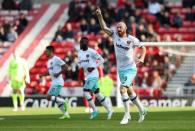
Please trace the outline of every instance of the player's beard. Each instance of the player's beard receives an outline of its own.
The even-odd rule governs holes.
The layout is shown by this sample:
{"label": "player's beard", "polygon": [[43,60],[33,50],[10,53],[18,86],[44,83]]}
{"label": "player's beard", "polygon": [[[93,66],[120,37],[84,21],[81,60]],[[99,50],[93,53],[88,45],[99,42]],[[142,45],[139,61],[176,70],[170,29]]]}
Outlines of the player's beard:
{"label": "player's beard", "polygon": [[121,37],[123,37],[125,33],[125,31],[118,31],[118,35]]}

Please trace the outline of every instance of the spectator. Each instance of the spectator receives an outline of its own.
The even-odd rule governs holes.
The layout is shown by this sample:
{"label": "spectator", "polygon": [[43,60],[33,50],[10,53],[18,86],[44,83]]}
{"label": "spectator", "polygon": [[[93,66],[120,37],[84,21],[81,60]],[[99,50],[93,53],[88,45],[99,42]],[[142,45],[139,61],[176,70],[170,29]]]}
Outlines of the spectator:
{"label": "spectator", "polygon": [[169,12],[164,12],[164,13],[160,19],[159,20],[162,26],[166,27],[170,27],[171,23],[170,22]]}
{"label": "spectator", "polygon": [[193,13],[191,8],[187,8],[186,17],[185,15],[186,20],[190,21],[194,21],[195,19],[195,13]]}
{"label": "spectator", "polygon": [[122,20],[123,19],[123,15],[125,12],[126,11],[124,7],[120,7],[122,8],[119,8],[116,14],[116,20],[117,22]]}
{"label": "spectator", "polygon": [[175,17],[174,15],[173,22],[173,27],[180,28],[182,25],[182,19],[180,15],[180,14],[179,10],[176,15]]}
{"label": "spectator", "polygon": [[155,41],[159,42],[160,40],[160,38],[158,34],[154,31],[153,26],[151,23],[149,26],[148,24],[148,30],[147,35],[148,41]]}
{"label": "spectator", "polygon": [[192,8],[195,4],[194,0],[182,0],[182,3],[184,8],[188,7]]}
{"label": "spectator", "polygon": [[90,22],[88,30],[88,33],[92,33],[97,34],[99,31],[100,30],[98,24],[97,24],[95,19],[93,18],[92,19],[91,17]]}
{"label": "spectator", "polygon": [[4,29],[1,25],[0,28],[0,41],[4,41],[2,42],[6,41],[6,37],[5,34]]}
{"label": "spectator", "polygon": [[61,37],[63,39],[62,35],[63,37],[62,27],[61,26],[58,26],[57,30],[54,37],[54,40],[57,41],[57,37]]}
{"label": "spectator", "polygon": [[72,80],[77,80],[78,76],[79,68],[77,62],[78,64],[78,59],[76,58],[75,57],[72,63],[71,62],[72,74]]}
{"label": "spectator", "polygon": [[40,86],[44,86],[45,87],[47,82],[44,76],[38,76],[38,81],[39,79],[38,84]]}
{"label": "spectator", "polygon": [[[108,12],[105,12],[104,14],[105,22],[109,25],[107,26],[111,26],[114,21],[114,19],[111,18]],[[116,16],[112,17],[114,18]]]}
{"label": "spectator", "polygon": [[[3,24],[4,33],[6,37],[7,35],[10,31],[11,29],[11,25],[8,21],[4,21],[6,22]],[[6,39],[7,41],[7,38]]]}
{"label": "spectator", "polygon": [[163,37],[163,41],[167,42],[171,42],[172,40],[170,35],[164,35]]}
{"label": "spectator", "polygon": [[13,42],[17,39],[18,35],[15,28],[13,26],[10,31],[7,35],[7,41],[12,42]]}
{"label": "spectator", "polygon": [[139,23],[141,19],[141,10],[140,9],[136,9],[135,12],[135,19],[136,23]]}
{"label": "spectator", "polygon": [[31,10],[33,5],[33,4],[32,0],[22,0],[20,3],[20,9],[23,10]]}
{"label": "spectator", "polygon": [[63,42],[63,39],[61,35],[57,35],[56,39],[54,40],[59,43]]}
{"label": "spectator", "polygon": [[156,89],[160,91],[162,91],[162,78],[160,76],[158,71],[154,71],[153,74],[153,79],[152,86],[150,88],[150,96],[153,96],[154,90]]}
{"label": "spectator", "polygon": [[187,83],[185,83],[185,86],[195,86],[195,72],[189,79]]}
{"label": "spectator", "polygon": [[73,59],[72,52],[70,51],[68,51],[66,57],[65,55],[64,62],[65,60],[66,64],[71,65],[72,61],[73,63]]}
{"label": "spectator", "polygon": [[136,35],[136,31],[137,25],[135,21],[135,17],[133,16],[132,15],[129,19],[128,23],[130,24],[127,24],[127,28],[128,28],[127,32],[134,36]]}
{"label": "spectator", "polygon": [[163,64],[164,72],[164,77],[166,78],[163,78],[167,81],[172,77],[172,73],[170,67],[170,62],[169,57],[165,56],[167,57],[164,57],[164,66]]}
{"label": "spectator", "polygon": [[25,15],[26,14],[21,13],[19,17],[19,20],[22,27],[24,28],[28,25],[28,21]]}
{"label": "spectator", "polygon": [[15,10],[16,8],[16,4],[14,0],[3,0],[2,5],[2,9],[5,10]]}
{"label": "spectator", "polygon": [[158,14],[161,10],[161,5],[156,1],[158,0],[150,0],[149,4],[148,5],[148,10],[150,14],[154,15]]}
{"label": "spectator", "polygon": [[72,0],[69,4],[69,6],[68,10],[69,8],[68,13],[69,17],[69,21],[71,21],[75,20],[76,14],[75,16],[76,12],[76,0]]}
{"label": "spectator", "polygon": [[149,83],[148,83],[150,78],[148,72],[144,72],[144,73],[141,84],[141,88],[148,88],[149,87]]}
{"label": "spectator", "polygon": [[[145,29],[143,24],[140,24],[138,27],[137,31],[136,29],[136,34],[137,38],[141,40],[142,41],[144,41],[143,36],[146,36],[147,34],[146,30]],[[142,38],[141,39],[141,37],[142,37]]]}
{"label": "spectator", "polygon": [[153,74],[153,79],[152,88],[156,88],[161,89],[162,82],[162,78],[160,76],[158,71],[154,71]]}
{"label": "spectator", "polygon": [[104,9],[108,8],[109,5],[107,0],[101,0],[99,1],[100,3],[99,2],[100,8]]}
{"label": "spectator", "polygon": [[66,80],[71,80],[73,76],[72,71],[71,63],[73,62],[73,57],[71,51],[68,51],[66,56],[65,56],[64,60],[66,63],[68,67],[67,68],[65,72]]}
{"label": "spectator", "polygon": [[182,35],[180,34],[176,34],[172,37],[174,37],[175,41],[180,42],[182,41]]}
{"label": "spectator", "polygon": [[66,26],[66,30],[63,34],[65,35],[63,36],[65,40],[68,39],[73,39],[74,34],[73,33],[72,25],[69,23],[67,23]]}
{"label": "spectator", "polygon": [[88,24],[86,20],[84,19],[82,19],[80,23],[81,23],[80,26],[80,27],[82,34],[87,34],[88,28]]}
{"label": "spectator", "polygon": [[26,18],[24,14],[20,14],[20,15],[19,19],[16,20],[14,25],[18,34],[20,35],[24,30],[28,24],[28,20]]}
{"label": "spectator", "polygon": [[79,35],[77,38],[76,36],[76,40],[74,45],[74,49],[77,53],[80,49],[80,45],[79,42],[81,38]]}

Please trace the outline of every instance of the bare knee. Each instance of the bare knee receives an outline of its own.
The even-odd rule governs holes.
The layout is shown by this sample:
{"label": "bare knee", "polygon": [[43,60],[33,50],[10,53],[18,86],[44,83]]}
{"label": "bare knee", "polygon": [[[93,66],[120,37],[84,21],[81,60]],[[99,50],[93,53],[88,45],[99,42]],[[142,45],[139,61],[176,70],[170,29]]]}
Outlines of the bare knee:
{"label": "bare knee", "polygon": [[128,94],[131,95],[135,92],[134,91],[133,88],[128,88],[127,91]]}
{"label": "bare knee", "polygon": [[126,86],[125,88],[123,85],[120,89],[120,93],[123,94],[127,92]]}

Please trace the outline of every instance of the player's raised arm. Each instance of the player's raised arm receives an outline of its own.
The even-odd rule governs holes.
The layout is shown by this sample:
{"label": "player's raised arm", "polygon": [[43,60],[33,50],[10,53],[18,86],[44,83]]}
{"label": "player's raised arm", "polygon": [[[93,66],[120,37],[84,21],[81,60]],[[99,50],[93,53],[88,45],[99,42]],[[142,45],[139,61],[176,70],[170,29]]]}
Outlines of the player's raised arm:
{"label": "player's raised arm", "polygon": [[99,7],[96,9],[96,14],[98,18],[98,20],[100,24],[102,30],[109,35],[112,35],[113,33],[113,31],[109,28],[107,26],[105,22],[101,13],[101,11]]}

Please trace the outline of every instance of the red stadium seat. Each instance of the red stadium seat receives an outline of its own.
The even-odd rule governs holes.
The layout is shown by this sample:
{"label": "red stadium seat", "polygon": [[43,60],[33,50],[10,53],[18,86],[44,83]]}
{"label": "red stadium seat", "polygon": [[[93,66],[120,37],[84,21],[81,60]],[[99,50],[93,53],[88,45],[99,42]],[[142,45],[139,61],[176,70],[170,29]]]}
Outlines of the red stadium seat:
{"label": "red stadium seat", "polygon": [[178,29],[176,28],[169,28],[168,32],[169,30],[169,33],[174,33],[178,32]]}
{"label": "red stadium seat", "polygon": [[183,40],[186,41],[191,41],[195,40],[195,36],[192,34],[186,34],[182,35]]}
{"label": "red stadium seat", "polygon": [[79,82],[77,81],[69,80],[71,81],[65,81],[64,86],[67,87],[75,87],[80,86]]}
{"label": "red stadium seat", "polygon": [[192,27],[193,25],[194,24],[190,21],[183,21],[183,27]]}
{"label": "red stadium seat", "polygon": [[157,21],[157,20],[156,16],[152,15],[148,15],[147,14],[146,19],[149,23],[155,24]]}

